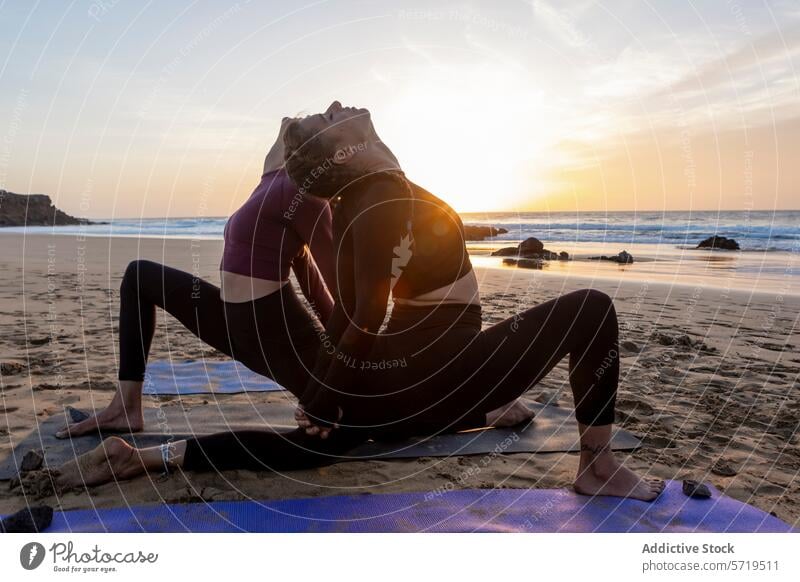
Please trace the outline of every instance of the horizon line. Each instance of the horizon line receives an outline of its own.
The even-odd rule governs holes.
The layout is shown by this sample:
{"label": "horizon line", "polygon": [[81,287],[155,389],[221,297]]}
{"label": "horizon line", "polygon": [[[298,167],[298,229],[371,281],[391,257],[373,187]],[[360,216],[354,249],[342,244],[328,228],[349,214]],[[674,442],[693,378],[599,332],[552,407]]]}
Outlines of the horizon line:
{"label": "horizon line", "polygon": [[[464,211],[456,211],[459,215],[492,214],[544,214],[567,213],[571,214],[590,213],[647,213],[660,212],[665,214],[670,213],[701,213],[715,212],[719,213],[728,212],[800,212],[800,208],[782,209],[755,208],[751,209],[696,209],[662,210],[657,209],[647,210],[577,210],[524,210],[518,211],[510,210]],[[199,216],[183,215],[177,216],[155,215],[151,216],[118,216],[114,217],[102,216],[75,216],[79,219],[90,220],[141,220],[166,218],[167,219],[218,219],[229,218],[230,215]]]}

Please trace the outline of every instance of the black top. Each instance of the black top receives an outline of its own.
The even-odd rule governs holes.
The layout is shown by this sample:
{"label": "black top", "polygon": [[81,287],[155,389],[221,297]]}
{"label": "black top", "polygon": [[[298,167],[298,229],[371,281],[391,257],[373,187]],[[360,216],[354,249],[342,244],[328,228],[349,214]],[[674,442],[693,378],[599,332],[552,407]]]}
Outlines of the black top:
{"label": "black top", "polygon": [[340,401],[337,392],[348,392],[357,380],[357,361],[367,359],[386,314],[389,292],[396,298],[411,298],[450,285],[471,271],[472,267],[466,248],[462,220],[452,208],[429,192],[399,176],[383,173],[360,179],[348,187],[333,203],[333,231],[337,286],[336,305],[327,326],[328,347],[322,349],[311,381],[301,401],[310,417],[324,424],[336,421],[335,404]]}
{"label": "black top", "polygon": [[[452,284],[471,271],[472,267],[466,248],[463,224],[458,214],[446,203],[418,185],[409,182],[403,183],[402,178],[378,174],[362,180],[347,189],[336,202],[333,214],[333,233],[337,264],[337,278],[345,285],[354,278],[354,261],[362,262],[388,276],[393,297],[409,299]],[[356,289],[352,288],[342,293],[355,298]]]}

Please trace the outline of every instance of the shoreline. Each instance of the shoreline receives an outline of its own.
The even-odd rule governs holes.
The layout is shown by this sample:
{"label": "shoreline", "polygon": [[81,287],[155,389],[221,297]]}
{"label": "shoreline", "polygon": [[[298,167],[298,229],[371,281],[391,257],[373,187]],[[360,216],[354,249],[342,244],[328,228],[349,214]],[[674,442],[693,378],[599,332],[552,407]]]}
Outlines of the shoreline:
{"label": "shoreline", "polygon": [[[467,242],[468,251],[474,267],[535,273],[543,277],[566,277],[579,278],[591,285],[593,281],[613,282],[618,280],[670,287],[703,288],[746,294],[750,296],[800,296],[800,254],[789,251],[744,250],[732,251],[686,248],[665,244],[636,243],[628,245],[613,243],[606,244],[548,241],[544,244],[555,251],[566,250],[570,255],[570,261],[545,261],[542,269],[524,269],[502,265],[502,258],[489,256],[492,251],[516,244],[512,241],[493,241]],[[179,235],[166,236],[148,235],[114,235],[70,233],[19,232],[0,229],[0,240],[6,237],[27,239],[50,238],[57,244],[59,240],[89,241],[148,241],[147,245],[170,241],[178,245],[187,243],[194,244],[219,245],[221,254],[222,239],[216,236],[204,235],[197,236]],[[587,260],[589,256],[616,253],[624,249],[632,253],[636,261],[631,265],[621,265],[606,261]]]}

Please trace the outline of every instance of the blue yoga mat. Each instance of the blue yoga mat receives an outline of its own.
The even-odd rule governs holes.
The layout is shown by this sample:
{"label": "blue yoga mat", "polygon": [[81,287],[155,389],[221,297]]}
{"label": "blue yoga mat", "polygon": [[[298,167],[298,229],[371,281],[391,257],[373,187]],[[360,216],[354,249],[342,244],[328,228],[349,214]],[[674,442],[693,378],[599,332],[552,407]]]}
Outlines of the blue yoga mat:
{"label": "blue yoga mat", "polygon": [[148,363],[143,393],[149,395],[229,394],[248,392],[268,392],[285,390],[281,385],[252,371],[242,364],[233,360],[225,361],[210,361],[206,360],[190,361],[179,361],[159,360]]}
{"label": "blue yoga mat", "polygon": [[[341,457],[341,461],[360,459],[386,460],[399,458],[444,457],[517,453],[578,452],[579,443],[574,416],[571,410],[538,404],[530,404],[537,417],[532,423],[522,426],[384,441],[372,441],[362,444]],[[145,427],[142,432],[121,436],[137,447],[155,446],[167,441],[233,430],[292,430],[296,425],[293,416],[295,407],[287,402],[263,403],[224,403],[217,400],[205,404],[168,406],[144,409]],[[32,450],[41,450],[47,467],[55,468],[100,445],[102,438],[96,434],[74,439],[56,439],[55,434],[69,419],[76,420],[67,406],[63,415],[56,415],[41,423],[23,439],[17,442],[7,456],[0,455],[0,480],[11,479],[16,476],[26,454]],[[616,450],[633,450],[642,445],[639,439],[623,429],[616,428],[610,445]]]}
{"label": "blue yoga mat", "polygon": [[712,488],[712,498],[704,500],[692,499],[682,494],[680,482],[670,481],[659,498],[652,503],[608,497],[589,498],[566,490],[530,489],[466,490],[443,492],[341,496],[261,502],[255,501],[222,502],[57,512],[47,532],[423,532],[788,532],[793,529],[782,521],[754,507],[729,498]]}

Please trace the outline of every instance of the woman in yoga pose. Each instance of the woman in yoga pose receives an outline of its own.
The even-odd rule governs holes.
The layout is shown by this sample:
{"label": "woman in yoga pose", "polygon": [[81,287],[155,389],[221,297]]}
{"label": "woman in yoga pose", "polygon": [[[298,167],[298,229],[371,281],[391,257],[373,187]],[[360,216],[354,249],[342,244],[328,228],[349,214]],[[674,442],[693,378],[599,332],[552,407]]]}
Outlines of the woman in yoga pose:
{"label": "woman in yoga pose", "polygon": [[224,231],[224,251],[220,266],[221,288],[200,279],[196,275],[146,260],[135,260],[127,266],[120,288],[119,359],[118,389],[108,407],[84,421],[67,426],[58,433],[58,437],[78,436],[100,430],[107,432],[137,432],[143,429],[142,390],[147,359],[156,324],[156,307],[164,309],[207,344],[237,360],[259,374],[273,379],[297,395],[301,394],[319,349],[323,327],[301,303],[289,281],[290,270],[294,272],[303,293],[322,321],[327,320],[334,304],[328,289],[334,282],[330,207],[322,199],[301,195],[284,170],[284,131],[291,119],[284,117],[278,139],[267,154],[260,182],[246,202],[229,218]]}
{"label": "woman in yoga pose", "polygon": [[[335,200],[333,225],[337,262],[336,302],[312,377],[302,394],[296,417],[300,427],[292,432],[240,431],[204,436],[146,449],[134,449],[119,438],[108,438],[101,446],[62,469],[58,479],[61,484],[97,483],[163,469],[216,470],[239,468],[283,470],[323,465],[343,456],[355,445],[371,437],[427,435],[479,425],[488,413],[513,401],[547,374],[562,358],[569,356],[569,377],[574,397],[581,449],[574,489],[580,494],[623,496],[652,501],[664,487],[661,480],[642,478],[624,466],[610,449],[619,367],[617,318],[611,298],[595,290],[579,290],[533,307],[482,331],[477,281],[465,248],[462,221],[446,203],[407,181],[394,157],[376,135],[367,110],[341,107],[336,101],[326,112],[291,123],[286,130],[287,170],[302,192]],[[390,293],[395,301],[386,329],[380,333]]]}

